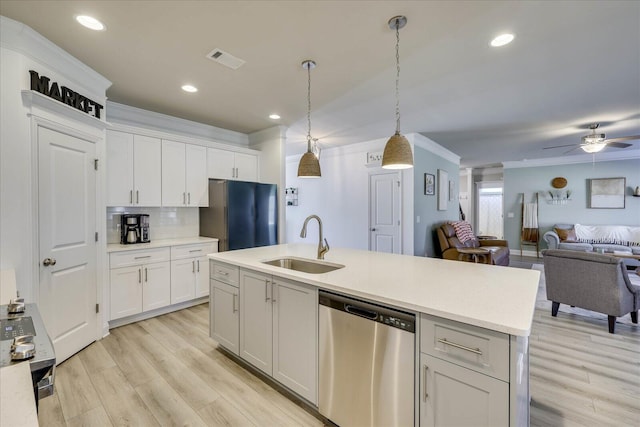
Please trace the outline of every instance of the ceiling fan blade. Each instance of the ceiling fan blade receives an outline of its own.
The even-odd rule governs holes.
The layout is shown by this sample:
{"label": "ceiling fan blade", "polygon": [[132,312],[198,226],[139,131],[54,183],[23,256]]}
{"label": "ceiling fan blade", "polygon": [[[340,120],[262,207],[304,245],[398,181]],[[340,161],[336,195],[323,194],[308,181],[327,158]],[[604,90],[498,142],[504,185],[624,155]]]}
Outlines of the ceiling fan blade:
{"label": "ceiling fan blade", "polygon": [[628,143],[614,142],[608,142],[606,143],[607,147],[622,148],[626,148],[631,146],[633,145]]}
{"label": "ceiling fan blade", "polygon": [[562,152],[563,156],[565,154],[567,154],[575,150],[581,146],[577,146],[570,149],[571,150],[565,151],[563,154]]}
{"label": "ceiling fan blade", "polygon": [[640,135],[633,135],[635,136],[630,136],[614,138],[606,139],[605,142],[610,145],[610,143],[615,142],[613,143],[618,142],[632,140],[640,140]]}
{"label": "ceiling fan blade", "polygon": [[567,147],[573,146],[577,146],[580,144],[568,144],[564,145],[555,146],[547,147],[542,148],[544,149],[551,149]]}

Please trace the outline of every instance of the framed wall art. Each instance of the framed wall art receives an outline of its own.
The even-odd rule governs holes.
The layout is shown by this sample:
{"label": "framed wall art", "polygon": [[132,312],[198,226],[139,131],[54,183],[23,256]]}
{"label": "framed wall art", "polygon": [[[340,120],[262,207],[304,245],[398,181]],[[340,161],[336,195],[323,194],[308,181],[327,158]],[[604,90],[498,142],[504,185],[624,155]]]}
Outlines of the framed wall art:
{"label": "framed wall art", "polygon": [[626,178],[622,177],[617,178],[606,178],[590,179],[589,208],[604,209],[625,209],[625,200]]}
{"label": "framed wall art", "polygon": [[424,176],[424,195],[435,195],[435,175],[427,173],[425,173]]}
{"label": "framed wall art", "polygon": [[448,173],[444,170],[438,169],[437,174],[438,195],[437,196],[437,210],[443,211],[448,209]]}

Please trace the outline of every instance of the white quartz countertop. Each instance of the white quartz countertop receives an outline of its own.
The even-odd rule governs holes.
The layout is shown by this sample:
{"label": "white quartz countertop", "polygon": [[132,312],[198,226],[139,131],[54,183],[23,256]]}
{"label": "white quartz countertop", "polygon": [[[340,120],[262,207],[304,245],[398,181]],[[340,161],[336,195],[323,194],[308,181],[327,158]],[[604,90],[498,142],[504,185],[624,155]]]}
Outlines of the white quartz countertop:
{"label": "white quartz countertop", "polygon": [[332,248],[325,256],[325,261],[345,265],[345,267],[328,273],[310,274],[264,264],[260,261],[289,256],[316,259],[317,246],[304,244],[287,244],[209,254],[210,259],[216,260],[316,286],[322,288],[416,312],[429,314],[517,336],[528,336],[531,329],[540,271],[413,256],[381,253],[354,249]]}
{"label": "white quartz countertop", "polygon": [[127,244],[128,245],[118,244],[107,244],[107,253],[116,252],[127,251],[165,247],[174,246],[203,243],[217,243],[219,239],[215,238],[196,236],[197,237],[179,238],[171,239],[153,240],[149,243]]}
{"label": "white quartz countertop", "polygon": [[16,363],[0,368],[0,426],[38,426],[38,420],[34,393],[29,362]]}

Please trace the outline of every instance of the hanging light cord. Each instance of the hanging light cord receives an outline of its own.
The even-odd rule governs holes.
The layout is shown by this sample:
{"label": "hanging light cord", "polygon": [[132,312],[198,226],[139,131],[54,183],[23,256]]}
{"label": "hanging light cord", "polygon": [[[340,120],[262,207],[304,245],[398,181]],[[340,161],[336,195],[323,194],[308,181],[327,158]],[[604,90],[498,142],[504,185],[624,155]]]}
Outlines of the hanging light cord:
{"label": "hanging light cord", "polygon": [[307,62],[306,66],[308,73],[308,132],[307,136],[308,148],[308,152],[311,152],[311,139],[312,141],[311,132],[311,121],[310,117],[311,111],[311,80],[310,76],[311,64]]}
{"label": "hanging light cord", "polygon": [[395,22],[396,32],[396,62],[397,66],[396,85],[395,89],[396,99],[396,134],[400,134],[400,115],[399,92],[400,65],[399,50],[399,33],[400,23],[398,18]]}

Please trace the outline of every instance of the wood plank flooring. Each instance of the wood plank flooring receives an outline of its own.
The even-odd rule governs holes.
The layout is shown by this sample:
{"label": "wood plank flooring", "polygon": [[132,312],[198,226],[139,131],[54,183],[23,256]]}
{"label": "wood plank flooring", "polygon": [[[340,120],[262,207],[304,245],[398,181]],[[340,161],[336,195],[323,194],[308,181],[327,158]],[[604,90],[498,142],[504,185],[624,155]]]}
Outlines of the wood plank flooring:
{"label": "wood plank flooring", "polygon": [[[323,426],[322,421],[219,351],[216,342],[208,338],[208,303],[177,312],[114,329],[109,336],[91,345],[57,367],[55,394],[40,401],[39,420],[42,426],[140,426],[163,425],[226,426]],[[628,323],[617,323],[615,336],[608,333],[605,315],[581,316],[561,311],[557,318],[552,318],[543,294],[536,311],[530,341],[531,363],[531,426],[638,426],[640,418],[640,327]]]}

